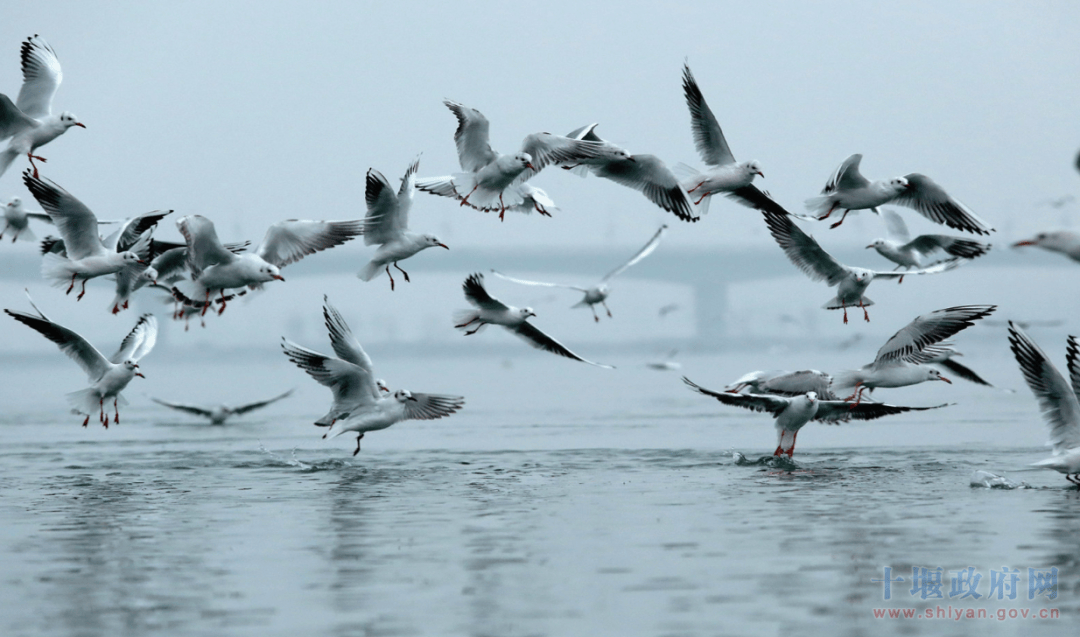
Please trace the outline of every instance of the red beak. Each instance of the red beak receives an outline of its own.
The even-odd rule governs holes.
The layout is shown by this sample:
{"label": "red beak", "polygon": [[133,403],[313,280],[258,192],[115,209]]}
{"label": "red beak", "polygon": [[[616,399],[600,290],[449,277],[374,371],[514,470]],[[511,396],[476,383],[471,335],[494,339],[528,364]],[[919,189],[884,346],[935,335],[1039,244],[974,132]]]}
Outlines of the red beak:
{"label": "red beak", "polygon": [[1035,245],[1034,241],[1028,240],[1024,240],[1013,244],[1012,248],[1013,247],[1017,247]]}
{"label": "red beak", "polygon": [[939,376],[938,379],[947,383],[952,384],[952,381],[943,376]]}
{"label": "red beak", "polygon": [[449,250],[449,247],[444,244],[440,243],[435,244]]}
{"label": "red beak", "polygon": [[86,129],[86,126],[84,124],[77,122],[73,125],[81,127],[85,129]]}
{"label": "red beak", "polygon": [[526,167],[533,170],[537,170],[536,169],[531,163],[526,163]]}
{"label": "red beak", "polygon": [[135,372],[135,376],[137,376],[145,379],[145,376],[140,372]]}
{"label": "red beak", "polygon": [[279,280],[281,281],[285,281],[284,277],[283,276],[274,274],[276,275],[271,275],[273,279]]}

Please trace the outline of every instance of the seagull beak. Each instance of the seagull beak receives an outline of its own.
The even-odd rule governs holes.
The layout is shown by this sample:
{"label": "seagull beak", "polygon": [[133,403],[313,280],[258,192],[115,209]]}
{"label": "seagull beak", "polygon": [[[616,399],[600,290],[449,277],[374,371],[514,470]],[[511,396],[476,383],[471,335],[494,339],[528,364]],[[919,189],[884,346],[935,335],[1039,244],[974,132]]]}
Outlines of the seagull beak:
{"label": "seagull beak", "polygon": [[537,170],[531,163],[527,163],[525,164],[526,168],[528,168],[533,170]]}
{"label": "seagull beak", "polygon": [[147,263],[146,261],[142,260],[137,260],[137,263],[141,265],[146,265]]}
{"label": "seagull beak", "polygon": [[77,122],[73,125],[81,127],[85,129],[86,129],[86,126],[83,124],[79,122]]}
{"label": "seagull beak", "polygon": [[275,274],[270,276],[274,279],[282,281],[285,281],[284,277],[280,276],[282,275]]}
{"label": "seagull beak", "polygon": [[1030,246],[1036,244],[1031,240],[1024,240],[1016,243],[1012,245],[1013,248],[1025,246]]}
{"label": "seagull beak", "polygon": [[762,171],[757,171],[756,174],[763,178],[764,178],[764,175]]}
{"label": "seagull beak", "polygon": [[872,248],[875,246],[871,244],[872,245],[868,245],[864,248],[868,249]]}
{"label": "seagull beak", "polygon": [[444,248],[449,250],[449,248],[447,245],[440,243],[435,244],[437,245]]}
{"label": "seagull beak", "polygon": [[943,376],[939,376],[938,379],[947,383],[952,384],[952,381]]}
{"label": "seagull beak", "polygon": [[415,402],[419,402],[417,401],[419,400],[412,396],[408,396],[407,399]]}
{"label": "seagull beak", "polygon": [[627,160],[630,161],[636,162],[636,160],[635,156],[631,155],[627,157]]}

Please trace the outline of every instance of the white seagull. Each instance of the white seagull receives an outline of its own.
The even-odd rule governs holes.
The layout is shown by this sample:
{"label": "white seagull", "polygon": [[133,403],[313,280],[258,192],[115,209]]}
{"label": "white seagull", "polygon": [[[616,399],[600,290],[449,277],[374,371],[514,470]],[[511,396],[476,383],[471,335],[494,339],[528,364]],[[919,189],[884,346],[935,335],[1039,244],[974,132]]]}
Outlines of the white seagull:
{"label": "white seagull", "polygon": [[362,281],[371,281],[384,267],[394,290],[394,280],[389,269],[391,262],[409,282],[409,275],[398,266],[398,262],[408,258],[427,248],[436,246],[450,249],[434,235],[413,233],[408,231],[408,215],[415,192],[415,176],[419,162],[418,158],[408,169],[403,177],[399,191],[395,193],[386,178],[378,171],[373,168],[368,171],[366,178],[366,193],[367,215],[365,221],[365,245],[380,245],[374,257],[357,275]]}
{"label": "white seagull", "polygon": [[842,401],[820,400],[815,392],[811,391],[799,396],[791,397],[775,395],[735,394],[728,392],[717,392],[703,388],[683,376],[683,381],[695,391],[714,398],[722,403],[760,412],[767,412],[776,417],[775,426],[777,433],[778,445],[773,455],[778,456],[785,454],[790,458],[793,454],[798,431],[812,420],[833,424],[854,420],[871,420],[903,412],[928,410],[948,406],[918,407],[897,406],[881,403],[863,403],[855,405]]}
{"label": "white seagull", "polygon": [[907,269],[923,267],[925,257],[940,250],[952,257],[974,259],[987,253],[992,245],[967,239],[945,235],[920,235],[912,240],[903,218],[892,209],[886,209],[881,212],[887,228],[888,238],[879,238],[865,248],[874,249],[885,258],[897,264],[896,269],[903,268]]}
{"label": "white seagull", "polygon": [[684,95],[690,112],[692,129],[695,145],[702,159],[710,167],[704,174],[684,164],[681,169],[691,174],[681,183],[689,195],[696,198],[695,204],[700,205],[702,215],[707,213],[711,196],[718,193],[726,195],[744,205],[759,209],[771,202],[770,198],[751,183],[756,175],[764,177],[760,164],[755,160],[736,162],[716,118],[706,102],[687,64],[684,64],[683,79]]}
{"label": "white seagull", "polygon": [[339,313],[324,296],[323,314],[333,348],[338,357],[327,356],[300,346],[283,338],[282,348],[287,357],[321,384],[330,388],[334,399],[330,411],[313,424],[330,428],[323,437],[336,436],[349,431],[357,432],[357,446],[353,456],[360,452],[360,441],[366,432],[383,429],[405,419],[429,420],[441,418],[456,412],[464,405],[464,397],[447,395],[414,393],[399,389],[392,396],[381,393],[385,387],[373,374],[371,359],[362,348]]}
{"label": "white seagull", "polygon": [[62,253],[50,251],[43,258],[41,274],[55,286],[68,285],[66,293],[71,294],[77,280],[82,280],[82,288],[76,300],[83,298],[87,279],[117,273],[126,267],[139,265],[148,249],[153,225],[162,217],[172,211],[157,211],[135,218],[148,221],[149,226],[132,237],[132,233],[141,227],[139,223],[126,223],[104,243],[98,233],[98,221],[93,212],[80,201],[51,181],[47,182],[31,175],[28,170],[23,175],[24,183],[53,221],[63,240]]}
{"label": "white seagull", "polygon": [[823,249],[812,237],[801,230],[792,220],[790,215],[763,209],[763,214],[771,234],[791,261],[811,279],[817,281],[825,281],[830,286],[837,286],[837,295],[821,307],[828,309],[843,309],[843,322],[847,323],[847,307],[858,307],[863,309],[865,321],[870,321],[866,308],[874,303],[862,295],[872,281],[878,278],[889,279],[902,277],[910,274],[915,275],[940,273],[957,267],[961,261],[956,258],[934,264],[924,268],[902,272],[884,272],[849,266],[840,263]]}
{"label": "white seagull", "polygon": [[935,182],[925,175],[914,173],[892,179],[871,182],[859,172],[862,154],[853,154],[839,166],[822,191],[822,196],[807,199],[806,206],[819,215],[818,219],[827,219],[835,210],[844,209],[843,217],[829,227],[835,228],[843,222],[849,212],[865,209],[878,213],[878,206],[891,203],[911,208],[932,221],[952,228],[977,234],[987,234],[995,230],[963,204],[950,196]]}
{"label": "white seagull", "polygon": [[[547,165],[573,163],[612,152],[609,148],[596,142],[575,140],[547,133],[537,133],[525,137],[520,151],[512,155],[501,155],[489,145],[489,122],[479,111],[446,99],[444,103],[459,120],[454,136],[463,173],[417,180],[416,187],[422,191],[458,199],[460,203],[484,211],[498,210],[502,221],[506,210],[523,204],[528,193],[519,187]],[[538,207],[539,212],[547,213]]]}
{"label": "white seagull", "polygon": [[68,394],[67,399],[77,413],[85,416],[82,426],[86,427],[93,409],[98,407],[100,422],[107,428],[110,421],[104,411],[104,405],[107,400],[112,399],[115,415],[114,423],[119,423],[118,403],[128,404],[120,394],[134,376],[144,377],[139,370],[138,361],[151,351],[156,341],[158,328],[156,318],[150,314],[142,315],[132,330],[123,340],[117,352],[110,358],[106,358],[79,334],[48,319],[31,301],[37,315],[5,309],[5,313],[37,331],[59,346],[60,350],[78,364],[87,374],[92,387]]}
{"label": "white seagull", "polygon": [[196,287],[194,298],[190,298],[174,286],[173,295],[186,305],[201,308],[203,315],[211,304],[211,293],[219,292],[220,314],[226,309],[225,289],[247,287],[258,289],[263,283],[275,280],[284,281],[280,269],[307,256],[342,244],[364,233],[364,220],[332,221],[288,220],[273,224],[267,231],[262,242],[256,250],[250,253],[234,254],[218,240],[213,222],[201,215],[189,215],[178,220],[177,224],[186,241],[189,267]]}
{"label": "white seagull", "polygon": [[12,137],[7,147],[0,155],[0,175],[1,177],[17,156],[25,153],[30,161],[35,179],[39,175],[34,160],[45,162],[45,158],[32,154],[35,149],[54,140],[72,126],[86,127],[69,111],[54,116],[51,112],[52,100],[62,80],[62,71],[54,50],[40,36],[34,35],[22,43],[20,54],[24,81],[16,102],[12,102],[6,95],[0,94],[0,140]]}
{"label": "white seagull", "polygon": [[15,243],[19,239],[26,241],[36,241],[36,237],[29,227],[29,220],[32,219],[52,224],[52,220],[47,213],[28,212],[23,208],[21,198],[13,197],[3,208],[3,219],[4,225],[0,232],[0,240],[6,233],[11,232],[11,242]]}
{"label": "white seagull", "polygon": [[598,124],[594,123],[574,130],[566,136],[571,139],[591,141],[606,145],[610,151],[598,157],[580,160],[577,165],[562,166],[584,177],[590,172],[599,177],[605,178],[638,191],[659,207],[676,215],[680,220],[693,222],[699,219],[691,201],[675,175],[662,160],[652,154],[632,154],[607,141],[600,138],[594,132]]}
{"label": "white seagull", "polygon": [[1013,244],[1013,248],[1028,246],[1035,246],[1048,251],[1060,253],[1075,261],[1080,261],[1080,236],[1072,231],[1056,231],[1040,232],[1030,239],[1022,240]]}
{"label": "white seagull", "polygon": [[1067,480],[1080,488],[1080,402],[1077,397],[1080,393],[1080,347],[1075,336],[1068,336],[1066,358],[1069,374],[1069,382],[1064,378],[1037,344],[1033,341],[1017,326],[1010,322],[1009,329],[1009,344],[1025,379],[1037,399],[1045,421],[1049,428],[1053,455],[1049,458],[1036,462],[1033,466],[1055,470],[1065,474]]}
{"label": "white seagull", "polygon": [[170,408],[210,419],[212,425],[223,425],[226,420],[235,415],[241,415],[269,405],[291,395],[294,390],[289,390],[279,395],[268,399],[236,406],[225,404],[214,406],[203,406],[172,402],[151,397],[151,400],[159,404]]}
{"label": "white seagull", "polygon": [[[608,369],[613,367],[590,361],[579,356],[528,322],[527,318],[537,316],[530,307],[520,308],[508,306],[490,295],[484,287],[482,273],[474,273],[467,278],[463,284],[465,298],[478,309],[457,311],[454,316],[454,324],[456,328],[464,330],[466,335],[474,334],[490,323],[504,327],[536,348],[575,360]],[[477,325],[470,330],[472,324]]]}
{"label": "white seagull", "polygon": [[825,400],[840,400],[832,391],[832,377],[823,371],[812,370],[788,371],[755,371],[746,374],[724,388],[726,392],[738,394],[749,388],[751,394],[781,395],[790,397],[801,396],[811,392]]}
{"label": "white seagull", "polygon": [[851,388],[853,394],[845,399],[860,401],[864,390],[880,387],[902,387],[928,381],[940,380],[952,384],[949,380],[928,364],[940,362],[941,346],[935,346],[993,312],[997,307],[993,305],[970,305],[946,308],[917,317],[891,337],[879,350],[873,362],[857,370],[850,370],[836,374],[833,385],[838,395]]}
{"label": "white seagull", "polygon": [[599,283],[590,287],[586,287],[564,284],[533,281],[510,277],[492,269],[493,274],[506,280],[525,285],[568,288],[582,292],[585,296],[581,301],[571,307],[575,308],[588,306],[594,315],[594,321],[599,322],[599,318],[594,307],[597,303],[602,304],[608,316],[612,318],[612,314],[606,303],[606,299],[611,293],[609,283],[613,278],[651,254],[657,247],[667,229],[667,225],[663,225],[643,247],[627,261],[604,276]]}

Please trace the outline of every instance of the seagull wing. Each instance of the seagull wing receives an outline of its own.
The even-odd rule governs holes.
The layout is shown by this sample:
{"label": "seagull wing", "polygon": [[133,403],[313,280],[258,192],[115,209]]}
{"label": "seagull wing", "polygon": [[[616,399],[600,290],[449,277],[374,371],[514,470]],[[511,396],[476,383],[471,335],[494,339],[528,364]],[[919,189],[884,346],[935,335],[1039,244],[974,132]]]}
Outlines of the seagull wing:
{"label": "seagull wing", "polygon": [[603,142],[577,140],[548,133],[537,133],[528,136],[523,140],[521,151],[529,154],[532,159],[531,164],[533,169],[527,169],[515,178],[514,183],[521,183],[528,180],[548,165],[557,164],[571,164],[586,160],[604,157],[608,146]]}
{"label": "seagull wing", "polygon": [[161,405],[177,410],[182,411],[196,415],[207,417],[211,416],[212,411],[199,406],[187,404],[170,402],[153,397],[149,397],[152,401]]}
{"label": "seagull wing", "polygon": [[1027,336],[1020,328],[1010,321],[1008,330],[1010,347],[1018,363],[1025,380],[1036,397],[1045,420],[1050,428],[1050,441],[1056,454],[1080,447],[1080,403],[1072,385],[1061,375],[1038,345]]}
{"label": "seagull wing", "polygon": [[849,275],[849,270],[821,248],[815,240],[804,232],[791,220],[791,216],[769,210],[762,211],[771,234],[791,261],[811,279],[817,281],[825,280],[830,286],[837,285]]}
{"label": "seagull wing", "polygon": [[372,382],[368,373],[358,366],[343,360],[327,356],[300,346],[283,338],[282,347],[285,354],[291,361],[307,373],[319,383],[330,388],[333,394],[335,403],[343,403],[372,406],[377,402],[368,391],[368,383]]}
{"label": "seagull wing", "polygon": [[79,334],[48,319],[43,315],[35,316],[31,314],[4,309],[6,313],[16,320],[34,329],[51,341],[57,344],[62,352],[77,363],[87,374],[91,381],[96,381],[112,367],[109,361],[95,348]]}
{"label": "seagull wing", "polygon": [[0,140],[5,139],[25,130],[33,128],[39,125],[34,119],[24,114],[6,95],[0,94]]}
{"label": "seagull wing", "polygon": [[133,217],[122,222],[119,228],[109,235],[104,242],[107,248],[117,252],[128,251],[142,236],[147,230],[153,230],[162,219],[173,212],[173,210],[156,210]]}
{"label": "seagull wing", "polygon": [[1066,358],[1070,379],[1070,383],[1074,392],[1080,401],[1080,360],[1077,359],[1080,354],[1080,346],[1078,346],[1077,337],[1070,335],[1067,339]]}
{"label": "seagull wing", "polygon": [[187,264],[194,278],[198,278],[204,269],[220,263],[229,263],[236,259],[235,255],[224,247],[218,238],[214,224],[207,218],[200,215],[191,215],[180,218],[177,222],[178,229],[185,238],[187,249]]}
{"label": "seagull wing", "polygon": [[287,220],[275,224],[270,227],[255,254],[277,267],[283,267],[314,253],[340,245],[364,233],[364,220],[331,221]]}
{"label": "seagull wing", "polygon": [[881,403],[863,402],[856,404],[844,401],[819,401],[818,410],[812,420],[831,422],[841,422],[849,420],[874,420],[885,416],[914,411],[922,411],[941,408],[950,405],[946,404],[928,407],[917,407],[899,406]]}
{"label": "seagull wing", "polygon": [[97,218],[91,210],[65,190],[54,183],[33,177],[28,169],[23,176],[24,183],[44,210],[52,219],[63,239],[68,256],[72,260],[79,260],[86,257],[106,254],[106,249],[99,238]]}
{"label": "seagull wing", "polygon": [[854,190],[868,186],[871,182],[862,175],[859,169],[862,157],[862,154],[853,154],[844,161],[836,170],[831,177],[822,191],[822,194],[828,194],[838,190]]}
{"label": "seagull wing", "polygon": [[20,54],[24,81],[16,102],[17,107],[28,116],[38,119],[46,117],[51,113],[51,102],[62,80],[62,70],[55,53],[45,40],[35,35],[22,43]]}
{"label": "seagull wing", "polygon": [[887,234],[889,238],[903,243],[910,241],[910,235],[906,223],[898,213],[891,209],[884,209],[881,213],[886,226]]}
{"label": "seagull wing", "polygon": [[324,303],[323,312],[325,325],[328,330],[332,346],[338,357],[361,368],[365,371],[370,382],[367,390],[375,400],[381,396],[374,379],[373,362],[353,334],[339,311],[329,302],[328,297],[324,295]]}
{"label": "seagull wing", "polygon": [[481,309],[497,311],[507,311],[509,307],[489,294],[484,287],[483,276],[481,273],[474,273],[467,278],[463,284],[463,288],[465,297],[471,304]]}
{"label": "seagull wing", "polygon": [[832,377],[827,373],[815,370],[801,370],[766,379],[760,383],[761,390],[787,396],[803,395],[813,390],[823,400],[832,400]]}
{"label": "seagull wing", "polygon": [[649,241],[634,255],[629,260],[607,274],[603,277],[602,282],[606,282],[640,261],[651,254],[658,246],[668,227],[666,224],[661,226]]}
{"label": "seagull wing", "polygon": [[235,407],[231,410],[236,414],[241,414],[261,408],[290,396],[294,391],[291,389],[279,395],[269,399],[250,403]]}
{"label": "seagull wing", "polygon": [[418,393],[414,393],[410,395],[413,400],[405,400],[404,405],[405,419],[420,420],[432,420],[442,418],[454,413],[464,406],[464,397],[447,395]]}
{"label": "seagull wing", "polygon": [[638,191],[655,204],[665,210],[674,214],[683,221],[694,221],[698,219],[692,203],[673,172],[656,155],[634,155],[632,159],[619,159],[591,166],[593,174]]}
{"label": "seagull wing", "polygon": [[683,381],[692,389],[702,394],[713,397],[723,403],[748,409],[753,411],[764,412],[777,416],[790,405],[790,399],[782,396],[773,396],[753,394],[736,394],[728,392],[718,392],[706,389],[690,381],[687,377],[683,377]]}
{"label": "seagull wing", "polygon": [[150,313],[141,315],[135,326],[123,340],[118,350],[110,360],[114,365],[129,360],[137,362],[152,350],[156,342],[158,331],[157,319]]}
{"label": "seagull wing", "polygon": [[912,208],[930,220],[958,230],[987,235],[994,229],[962,203],[948,195],[938,184],[925,175],[914,173],[905,176],[908,182],[908,187],[893,199],[894,203]]}
{"label": "seagull wing", "polygon": [[945,358],[947,359],[934,363],[943,367],[949,371],[954,375],[958,377],[974,383],[993,387],[990,383],[986,381],[975,372],[969,368],[950,358]]}
{"label": "seagull wing", "polygon": [[577,290],[583,292],[587,292],[587,288],[565,284],[542,282],[522,279],[509,276],[495,270],[491,270],[491,273],[500,278],[516,283],[525,285],[549,287],[557,287]]}
{"label": "seagull wing", "polygon": [[496,159],[499,155],[491,147],[489,143],[489,122],[479,111],[449,100],[444,100],[444,104],[449,108],[458,120],[458,127],[455,132],[454,137],[458,152],[460,165],[464,171],[476,172]]}
{"label": "seagull wing", "polygon": [[900,271],[871,271],[875,278],[890,279],[914,275],[935,274],[951,270],[960,266],[964,260],[954,257],[949,259],[936,262],[920,269]]}
{"label": "seagull wing", "polygon": [[367,215],[365,219],[365,245],[384,244],[399,238],[406,231],[408,223],[408,211],[415,187],[415,175],[418,165],[418,159],[408,169],[403,179],[400,192],[396,194],[386,178],[378,171],[373,168],[368,171],[366,179],[366,193]]}
{"label": "seagull wing", "polygon": [[990,250],[991,245],[971,240],[945,235],[921,235],[907,243],[902,247],[913,249],[924,255],[929,254],[937,250],[942,250],[951,256],[972,259],[986,254]]}
{"label": "seagull wing", "polygon": [[683,88],[685,97],[691,116],[691,124],[695,145],[704,162],[712,166],[717,166],[735,163],[735,160],[718,123],[707,103],[689,68],[688,64],[684,64],[683,81]]}
{"label": "seagull wing", "polygon": [[583,358],[574,353],[563,345],[534,326],[527,321],[524,321],[515,327],[508,329],[535,348],[599,367],[611,369],[613,366],[596,363]]}
{"label": "seagull wing", "polygon": [[971,305],[950,307],[919,316],[898,331],[880,348],[873,364],[878,367],[885,365],[899,363],[925,364],[933,361],[925,349],[934,344],[939,343],[972,325],[976,321],[989,315],[996,309],[996,305]]}

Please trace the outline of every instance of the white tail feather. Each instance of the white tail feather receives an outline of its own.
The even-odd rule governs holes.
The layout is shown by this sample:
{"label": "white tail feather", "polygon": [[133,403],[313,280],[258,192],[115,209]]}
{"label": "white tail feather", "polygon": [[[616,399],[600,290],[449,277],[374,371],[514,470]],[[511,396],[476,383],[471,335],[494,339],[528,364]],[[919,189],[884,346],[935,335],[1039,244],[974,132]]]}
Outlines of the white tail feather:
{"label": "white tail feather", "polygon": [[357,277],[364,281],[369,281],[376,277],[383,270],[383,266],[374,261],[370,261],[357,275]]}
{"label": "white tail feather", "polygon": [[61,287],[70,284],[74,273],[72,266],[72,262],[68,259],[55,253],[48,253],[43,257],[41,269],[42,276],[49,281],[52,286],[57,287]]}

